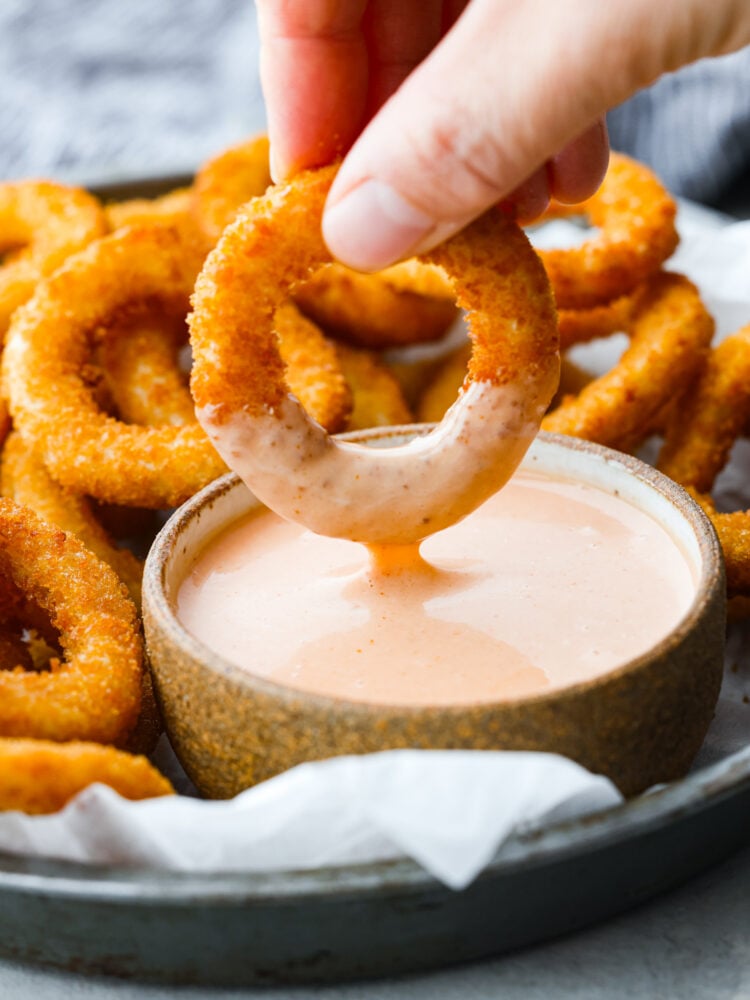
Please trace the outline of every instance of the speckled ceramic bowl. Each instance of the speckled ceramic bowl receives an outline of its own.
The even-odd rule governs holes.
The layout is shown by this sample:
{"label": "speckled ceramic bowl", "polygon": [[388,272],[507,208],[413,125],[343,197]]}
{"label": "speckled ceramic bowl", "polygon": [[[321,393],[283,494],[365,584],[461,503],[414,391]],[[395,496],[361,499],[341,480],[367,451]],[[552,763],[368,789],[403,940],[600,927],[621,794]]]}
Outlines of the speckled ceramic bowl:
{"label": "speckled ceramic bowl", "polygon": [[[194,639],[174,615],[174,597],[197,552],[215,535],[258,503],[239,480],[229,475],[209,486],[176,512],[157,538],[146,564],[143,597],[145,631],[158,695],[175,752],[197,787],[209,797],[226,797],[303,761],[398,747],[540,750],[558,752],[612,778],[626,795],[684,774],[702,742],[716,705],[722,673],[725,618],[725,585],[721,551],[710,523],[683,490],[645,464],[607,449],[561,436],[539,435],[524,463],[551,474],[581,481],[619,495],[657,519],[679,545],[697,577],[695,600],[685,617],[669,635],[646,654],[591,680],[551,692],[510,701],[445,707],[405,707],[356,703],[302,692],[256,676],[229,663]],[[396,444],[415,431],[401,428],[355,435],[357,439]]]}

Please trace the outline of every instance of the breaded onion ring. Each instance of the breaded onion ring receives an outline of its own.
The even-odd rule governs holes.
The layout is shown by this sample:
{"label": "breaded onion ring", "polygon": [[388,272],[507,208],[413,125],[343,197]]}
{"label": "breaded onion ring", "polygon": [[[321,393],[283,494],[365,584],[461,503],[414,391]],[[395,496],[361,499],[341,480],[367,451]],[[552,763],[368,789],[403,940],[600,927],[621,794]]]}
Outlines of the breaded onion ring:
{"label": "breaded onion ring", "polygon": [[[147,315],[128,320],[106,337],[100,348],[100,358],[107,378],[110,394],[119,415],[125,422],[156,427],[169,424],[179,426],[195,423],[194,404],[188,388],[187,377],[180,369],[178,354],[188,335],[184,320],[155,315]],[[290,302],[285,302],[274,315],[274,327],[279,340],[279,350],[286,367],[287,380],[293,392],[315,419],[331,433],[344,429],[352,406],[352,395],[340,366],[334,344]]]}
{"label": "breaded onion ring", "polygon": [[318,272],[293,291],[294,300],[303,312],[329,333],[355,346],[373,349],[382,349],[434,341],[444,335],[456,317],[456,308],[452,298],[428,297],[409,289],[397,290],[380,274],[361,274],[337,264],[332,264]]}
{"label": "breaded onion ring", "polygon": [[[294,300],[303,313],[329,333],[356,346],[377,349],[435,340],[444,334],[455,316],[454,296],[426,297],[409,288],[397,289],[381,276],[360,274],[337,263],[321,270],[293,292]],[[193,211],[204,232],[213,245],[246,202],[265,193],[271,183],[268,139],[261,135],[228,150],[207,162],[197,174],[193,190]]]}
{"label": "breaded onion ring", "polygon": [[12,253],[0,268],[0,336],[4,335],[13,312],[31,297],[39,280],[54,271],[72,254],[77,252],[106,231],[106,219],[97,198],[80,189],[46,181],[19,181],[0,184],[0,253]]}
{"label": "breaded onion ring", "polygon": [[181,347],[186,343],[187,331],[183,317],[164,315],[153,309],[150,313],[130,317],[112,325],[99,347],[99,360],[106,379],[110,397],[119,418],[126,423],[149,427],[190,425],[195,422],[194,405],[189,391],[187,374],[181,371],[178,358]]}
{"label": "breaded onion ring", "polygon": [[712,488],[715,478],[727,462],[734,440],[744,434],[750,415],[750,324],[725,339],[712,350],[700,377],[682,406],[676,419],[670,424],[658,462],[659,469],[672,479],[699,492],[707,492]]}
{"label": "breaded onion ring", "polygon": [[0,574],[48,615],[59,634],[64,660],[45,672],[0,672],[0,735],[58,740],[83,739],[107,743],[120,743],[127,739],[139,715],[143,670],[143,654],[135,607],[112,570],[97,558],[78,539],[41,520],[36,514],[6,498],[0,498]]}
{"label": "breaded onion ring", "polygon": [[681,275],[661,271],[651,278],[637,298],[627,329],[631,342],[619,362],[611,371],[590,383],[575,397],[564,400],[561,406],[546,417],[542,424],[544,430],[572,435],[626,451],[640,442],[650,431],[657,416],[673,397],[675,386],[688,384],[702,366],[710,346],[714,325],[694,285]]}
{"label": "breaded onion ring", "polygon": [[750,593],[750,511],[718,512],[709,494],[716,477],[728,460],[734,440],[745,433],[750,415],[750,324],[723,341],[713,349],[703,371],[669,426],[658,464],[659,469],[688,489],[711,519],[721,542],[726,562],[728,592],[731,596]]}
{"label": "breaded onion ring", "polygon": [[591,198],[577,206],[552,206],[546,217],[561,215],[583,215],[601,231],[579,247],[541,250],[540,254],[547,270],[559,308],[588,308],[625,295],[660,267],[677,246],[678,236],[675,226],[676,205],[673,199],[653,173],[647,167],[622,154],[612,152],[607,173],[601,187]]}
{"label": "breaded onion ring", "polygon": [[295,304],[289,301],[279,306],[274,315],[273,326],[278,339],[279,354],[286,367],[286,379],[291,391],[319,424],[331,433],[344,430],[353,406],[352,392],[348,384],[334,344],[324,336],[316,325],[300,313]]}
{"label": "breaded onion ring", "polygon": [[27,445],[16,431],[6,440],[0,463],[0,493],[33,511],[46,522],[76,536],[99,558],[111,567],[126,586],[136,605],[140,607],[142,564],[128,549],[118,548],[99,522],[90,502],[86,497],[60,486],[51,477],[33,448]]}
{"label": "breaded onion ring", "polygon": [[559,310],[558,317],[561,350],[580,344],[609,336],[617,332],[625,332],[632,321],[633,311],[637,302],[638,290],[602,305],[587,309]]}
{"label": "breaded onion ring", "polygon": [[407,424],[413,422],[413,416],[404,398],[398,379],[386,366],[369,352],[339,344],[336,351],[346,381],[353,395],[353,407],[346,426],[346,430],[357,430],[371,427]]}
{"label": "breaded onion ring", "polygon": [[559,366],[555,309],[544,271],[522,232],[500,212],[492,211],[426,257],[444,267],[454,282],[458,304],[468,310],[474,349],[466,387],[438,429],[401,447],[373,449],[334,440],[312,421],[289,391],[273,334],[273,314],[289,289],[330,259],[319,230],[323,204],[336,168],[301,173],[291,184],[247,205],[210,255],[196,285],[190,322],[194,361],[191,382],[198,415],[218,449],[264,503],[288,518],[302,522],[316,532],[385,544],[414,542],[456,521],[502,486],[525,453],[555,388]]}
{"label": "breaded onion ring", "polygon": [[16,314],[3,358],[5,382],[15,425],[25,439],[35,446],[52,477],[68,489],[109,502],[142,507],[167,508],[182,502],[224,471],[223,463],[196,422],[183,426],[146,427],[122,423],[100,410],[83,374],[96,342],[117,330],[116,319],[146,303],[158,303],[168,316],[185,316],[196,273],[203,259],[202,251],[176,231],[160,225],[138,228],[127,228],[100,240],[68,261],[60,271],[39,285],[33,300]]}
{"label": "breaded onion ring", "polygon": [[224,229],[234,218],[239,208],[249,200],[264,193],[272,183],[269,160],[269,142],[266,135],[258,135],[226,150],[206,162],[197,173],[192,190],[192,207],[194,215],[210,242],[214,245]]}
{"label": "breaded onion ring", "polygon": [[94,783],[106,784],[126,799],[137,800],[173,794],[172,785],[147,759],[93,743],[79,742],[60,743],[28,739],[0,739],[0,810],[15,810],[30,814],[47,814],[57,812],[86,787]]}
{"label": "breaded onion ring", "polygon": [[111,203],[103,206],[109,230],[114,231],[126,226],[147,224],[156,221],[178,228],[189,225],[195,226],[192,209],[193,199],[193,189],[188,187],[174,190],[154,199],[141,198]]}

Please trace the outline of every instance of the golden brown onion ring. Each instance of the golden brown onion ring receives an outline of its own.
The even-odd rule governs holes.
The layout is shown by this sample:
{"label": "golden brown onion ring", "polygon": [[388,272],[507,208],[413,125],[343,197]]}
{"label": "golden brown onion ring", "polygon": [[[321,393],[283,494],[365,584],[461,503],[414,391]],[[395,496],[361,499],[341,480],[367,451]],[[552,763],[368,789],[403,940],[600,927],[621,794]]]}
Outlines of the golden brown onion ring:
{"label": "golden brown onion ring", "polygon": [[379,426],[389,426],[412,423],[413,416],[405,400],[398,380],[387,367],[370,352],[339,344],[336,350],[345,379],[353,395],[353,407],[346,426],[346,430],[356,430]]}
{"label": "golden brown onion ring", "polygon": [[3,358],[5,382],[15,425],[26,441],[35,446],[53,478],[67,488],[104,501],[142,507],[167,508],[179,504],[224,471],[224,465],[197,423],[181,426],[146,427],[124,423],[101,411],[82,375],[99,338],[110,336],[120,318],[153,302],[169,316],[184,318],[195,278],[203,259],[202,250],[177,231],[157,224],[140,228],[127,228],[102,239],[69,260],[61,270],[40,284],[32,301],[16,314]]}
{"label": "golden brown onion ring", "polygon": [[137,800],[173,794],[172,786],[145,757],[131,755],[113,748],[92,743],[80,742],[59,743],[42,740],[22,739],[0,739],[0,810],[15,810],[30,814],[47,814],[57,812],[86,787],[94,783],[106,784],[126,799]]}
{"label": "golden brown onion ring", "polygon": [[577,206],[553,206],[546,216],[582,214],[601,231],[579,247],[541,250],[540,254],[547,270],[559,308],[589,308],[626,295],[645,279],[656,272],[677,246],[678,237],[675,225],[676,206],[673,199],[653,173],[642,164],[619,153],[611,153],[608,171],[600,188],[591,198]]}
{"label": "golden brown onion ring", "polygon": [[0,573],[10,584],[47,614],[58,632],[64,659],[46,672],[0,672],[0,734],[5,736],[60,740],[83,739],[110,744],[125,741],[136,723],[140,708],[143,671],[143,655],[135,608],[115,574],[75,537],[41,520],[36,514],[6,498],[0,498]]}
{"label": "golden brown onion ring", "polygon": [[566,400],[543,420],[543,430],[572,435],[623,450],[633,448],[652,430],[655,419],[674,395],[675,387],[687,385],[704,364],[715,326],[694,285],[681,275],[661,272],[651,278],[637,299],[627,330],[631,342],[617,365],[609,372],[589,384],[576,396]]}
{"label": "golden brown onion ring", "polygon": [[14,311],[31,297],[39,280],[54,271],[72,254],[77,252],[105,232],[107,227],[105,216],[97,199],[80,189],[46,181],[20,181],[0,183],[0,253],[11,253],[0,269],[0,338],[4,336]]}
{"label": "golden brown onion ring", "polygon": [[264,194],[271,184],[268,137],[264,135],[258,135],[226,150],[206,162],[197,173],[192,190],[192,211],[212,246],[217,241],[225,227],[232,222],[239,208],[254,197]]}
{"label": "golden brown onion ring", "polygon": [[[399,447],[379,451],[333,440],[309,419],[290,392],[273,335],[273,314],[290,288],[330,260],[319,230],[323,204],[336,168],[301,173],[292,183],[248,204],[209,256],[196,285],[190,324],[194,358],[191,384],[200,419],[228,460],[264,502],[292,520],[301,520],[315,531],[383,543],[409,542],[443,528],[502,486],[526,450],[556,386],[559,368],[555,310],[544,271],[522,232],[499,211],[489,213],[425,258],[442,266],[454,282],[458,304],[468,310],[474,348],[465,389],[439,430]],[[330,502],[321,503],[314,516],[303,500],[319,489],[329,489]],[[478,428],[491,425],[496,429],[481,442]],[[401,518],[397,524],[391,516],[397,496]]]}
{"label": "golden brown onion ring", "polygon": [[118,548],[98,521],[90,501],[84,496],[62,487],[53,480],[33,448],[29,447],[16,431],[8,437],[3,450],[0,465],[0,491],[3,495],[32,510],[42,519],[66,532],[76,535],[95,555],[111,567],[126,586],[134,602],[140,607],[142,563],[127,549]]}
{"label": "golden brown onion ring", "polygon": [[727,585],[730,596],[750,594],[750,511],[718,512],[709,493],[716,477],[726,463],[735,440],[744,434],[750,415],[750,324],[727,338],[714,348],[700,376],[669,425],[658,465],[661,470],[687,488],[712,520],[724,552],[727,574]]}

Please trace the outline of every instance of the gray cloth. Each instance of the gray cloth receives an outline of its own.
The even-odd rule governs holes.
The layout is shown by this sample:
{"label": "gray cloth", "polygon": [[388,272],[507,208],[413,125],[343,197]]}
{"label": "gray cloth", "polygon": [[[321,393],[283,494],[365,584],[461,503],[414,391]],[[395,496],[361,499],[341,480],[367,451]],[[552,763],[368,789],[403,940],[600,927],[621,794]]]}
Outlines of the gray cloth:
{"label": "gray cloth", "polygon": [[265,126],[257,69],[257,36],[254,5],[247,0],[1,0],[0,15],[0,178],[48,174],[60,179],[141,175],[190,169],[221,148]]}
{"label": "gray cloth", "polygon": [[651,165],[671,190],[684,197],[743,215],[750,213],[750,47],[729,56],[704,60],[663,77],[652,87],[643,91],[608,115],[611,145]]}

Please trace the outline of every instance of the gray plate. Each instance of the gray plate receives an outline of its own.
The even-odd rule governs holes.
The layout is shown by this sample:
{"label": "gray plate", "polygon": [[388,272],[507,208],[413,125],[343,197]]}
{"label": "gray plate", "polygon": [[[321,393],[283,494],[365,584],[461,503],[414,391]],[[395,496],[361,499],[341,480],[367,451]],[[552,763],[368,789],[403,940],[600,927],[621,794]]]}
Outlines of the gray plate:
{"label": "gray plate", "polygon": [[590,819],[561,825],[508,841],[482,875],[462,893],[448,890],[409,861],[267,875],[167,875],[0,857],[0,955],[74,971],[180,983],[238,985],[324,981],[416,971],[488,956],[580,928],[638,903],[680,882],[746,844],[750,809],[750,753],[744,751],[668,787]]}
{"label": "gray plate", "polygon": [[[0,856],[0,955],[68,970],[176,983],[231,985],[325,981],[415,971],[485,957],[571,931],[632,906],[679,883],[747,843],[750,815],[750,751],[743,751],[663,789],[587,820],[561,824],[508,841],[480,877],[462,893],[448,890],[409,861],[267,875],[165,875]],[[177,177],[98,185],[106,198],[153,196],[190,179]]]}

